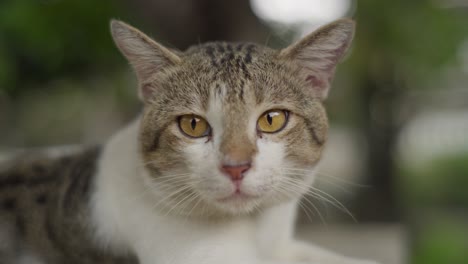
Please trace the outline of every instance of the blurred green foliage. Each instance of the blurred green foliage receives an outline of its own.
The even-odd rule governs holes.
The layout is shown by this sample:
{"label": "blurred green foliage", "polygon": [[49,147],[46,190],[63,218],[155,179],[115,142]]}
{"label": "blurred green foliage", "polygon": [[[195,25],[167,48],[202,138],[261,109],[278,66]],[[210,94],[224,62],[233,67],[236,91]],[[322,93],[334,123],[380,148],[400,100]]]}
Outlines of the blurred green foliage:
{"label": "blurred green foliage", "polygon": [[77,76],[97,68],[104,70],[108,67],[112,68],[118,55],[110,39],[108,27],[109,19],[119,13],[119,8],[115,1],[107,0],[94,1],[90,0],[2,0],[0,4],[0,92],[7,92],[10,96],[34,86],[29,86],[28,84],[47,81],[66,76]]}
{"label": "blurred green foliage", "polygon": [[[467,238],[468,234],[468,227],[466,224],[468,217],[466,214],[460,221],[459,217],[438,217],[426,219],[424,224],[419,226],[416,238],[412,238],[416,241],[412,254],[412,264],[438,264],[442,263],[459,264],[465,264],[468,259],[468,242]],[[432,216],[436,215],[438,216],[448,214],[445,212],[433,212]]]}
{"label": "blurred green foliage", "polygon": [[408,164],[400,169],[399,189],[402,190],[400,201],[404,206],[408,220],[412,227],[412,237],[413,245],[411,257],[411,263],[418,264],[436,264],[441,263],[464,264],[468,258],[468,213],[466,209],[468,205],[468,153],[461,153],[457,154],[444,155],[416,166]]}
{"label": "blurred green foliage", "polygon": [[357,0],[356,17],[358,24],[355,46],[350,64],[352,68],[367,71],[369,66],[374,68],[371,73],[378,74],[386,71],[388,67],[394,66],[398,68],[398,74],[403,74],[407,81],[415,82],[419,86],[411,86],[408,88],[425,88],[426,81],[430,81],[429,74],[431,70],[438,69],[451,61],[453,62],[461,45],[468,35],[468,17],[465,10],[453,8],[447,8],[443,6],[443,1],[421,0],[408,1],[404,0],[383,1],[367,0]]}
{"label": "blurred green foliage", "polygon": [[401,185],[401,189],[405,191],[406,204],[410,203],[414,206],[441,206],[463,207],[468,208],[468,193],[466,188],[468,185],[468,153],[458,154],[445,155],[431,161],[424,162],[422,166],[405,167],[401,169],[400,175]]}

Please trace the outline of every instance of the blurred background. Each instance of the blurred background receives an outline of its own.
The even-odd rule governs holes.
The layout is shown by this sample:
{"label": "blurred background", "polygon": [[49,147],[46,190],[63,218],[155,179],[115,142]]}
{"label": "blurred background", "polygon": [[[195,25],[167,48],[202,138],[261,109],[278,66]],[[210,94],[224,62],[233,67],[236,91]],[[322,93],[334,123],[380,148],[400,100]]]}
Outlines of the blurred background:
{"label": "blurred background", "polygon": [[320,26],[341,17],[353,17],[358,23],[355,41],[350,54],[338,69],[331,95],[326,103],[331,121],[331,136],[316,187],[321,190],[321,199],[310,197],[303,201],[299,235],[349,255],[368,257],[387,263],[468,263],[468,0],[396,0],[388,1],[366,0],[174,0],[170,1],[156,0],[1,0],[0,5],[0,154],[22,149],[100,143],[138,114],[141,108],[136,96],[135,79],[126,62],[113,45],[108,26],[111,17],[127,21],[169,47],[184,50],[190,45],[211,40],[248,41],[263,43],[275,48],[284,47]]}

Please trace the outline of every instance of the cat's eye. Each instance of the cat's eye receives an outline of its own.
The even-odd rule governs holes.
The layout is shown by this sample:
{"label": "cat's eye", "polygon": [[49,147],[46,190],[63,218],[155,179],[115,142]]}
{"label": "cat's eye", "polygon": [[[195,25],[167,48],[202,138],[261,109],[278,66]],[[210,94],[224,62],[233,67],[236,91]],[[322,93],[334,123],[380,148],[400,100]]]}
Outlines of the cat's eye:
{"label": "cat's eye", "polygon": [[258,119],[257,123],[257,127],[258,131],[266,133],[273,133],[278,132],[283,129],[286,125],[288,118],[288,112],[283,110],[271,110],[266,112]]}
{"label": "cat's eye", "polygon": [[190,137],[197,138],[208,136],[210,135],[211,129],[207,121],[201,117],[196,115],[183,115],[178,118],[178,122],[180,130],[186,135]]}

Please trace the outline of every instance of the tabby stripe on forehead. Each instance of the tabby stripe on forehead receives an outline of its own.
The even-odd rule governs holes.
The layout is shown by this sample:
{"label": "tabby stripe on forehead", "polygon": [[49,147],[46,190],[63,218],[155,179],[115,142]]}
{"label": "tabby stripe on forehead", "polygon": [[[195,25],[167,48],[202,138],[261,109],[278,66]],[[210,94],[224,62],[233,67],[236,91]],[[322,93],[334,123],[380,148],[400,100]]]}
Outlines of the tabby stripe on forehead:
{"label": "tabby stripe on forehead", "polygon": [[228,53],[226,53],[221,59],[220,63],[223,64],[224,64],[234,59],[234,53],[230,52]]}
{"label": "tabby stripe on forehead", "polygon": [[236,48],[236,51],[241,51],[244,45],[243,43],[239,43]]}
{"label": "tabby stripe on forehead", "polygon": [[223,53],[225,52],[225,49],[221,43],[217,43],[217,46],[218,52]]}
{"label": "tabby stripe on forehead", "polygon": [[211,46],[207,46],[205,50],[207,55],[210,57],[212,66],[217,67],[218,67],[218,66],[214,52],[214,48]]}
{"label": "tabby stripe on forehead", "polygon": [[252,60],[252,52],[254,51],[255,47],[253,44],[251,44],[247,46],[247,52],[245,56],[244,61],[246,64],[250,64]]}
{"label": "tabby stripe on forehead", "polygon": [[241,79],[240,84],[240,89],[239,98],[242,100],[244,100],[244,87],[245,83],[244,80]]}
{"label": "tabby stripe on forehead", "polygon": [[241,68],[245,78],[249,80],[251,80],[251,76],[247,69],[247,67],[245,63],[242,63],[241,66]]}

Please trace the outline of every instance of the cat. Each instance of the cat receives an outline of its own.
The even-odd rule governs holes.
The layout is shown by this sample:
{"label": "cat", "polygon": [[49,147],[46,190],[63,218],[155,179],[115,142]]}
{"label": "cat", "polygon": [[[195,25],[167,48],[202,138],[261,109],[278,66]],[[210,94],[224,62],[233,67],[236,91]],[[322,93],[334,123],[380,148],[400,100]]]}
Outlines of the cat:
{"label": "cat", "polygon": [[351,19],[342,19],[322,27],[281,51],[251,43],[212,42],[194,46],[183,52],[166,48],[132,26],[116,20],[111,21],[111,32],[116,45],[133,68],[138,80],[138,94],[144,110],[133,122],[110,138],[104,145],[64,156],[12,163],[0,172],[0,257],[0,263],[48,263],[187,264],[300,264],[361,264],[374,262],[347,258],[293,238],[296,209],[299,200],[313,182],[315,172],[327,139],[328,123],[323,103],[327,97],[336,66],[350,46],[356,25]]}

